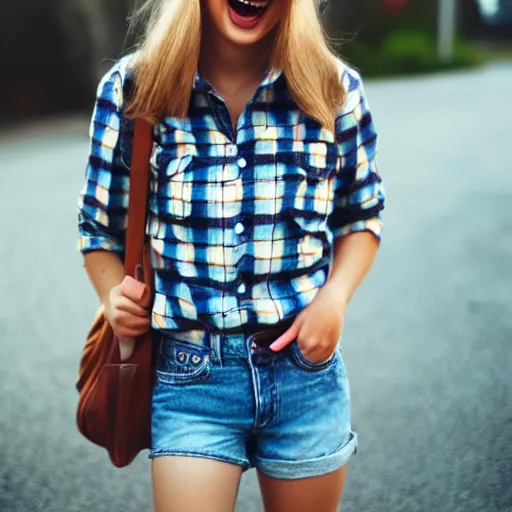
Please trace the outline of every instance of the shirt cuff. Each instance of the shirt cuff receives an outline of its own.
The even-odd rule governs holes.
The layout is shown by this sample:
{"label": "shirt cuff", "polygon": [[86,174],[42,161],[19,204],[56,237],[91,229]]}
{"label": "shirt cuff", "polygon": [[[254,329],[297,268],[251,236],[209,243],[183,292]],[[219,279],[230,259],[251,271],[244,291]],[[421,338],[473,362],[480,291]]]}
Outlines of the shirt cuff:
{"label": "shirt cuff", "polygon": [[124,246],[111,239],[103,237],[91,236],[81,236],[78,241],[78,251],[83,254],[94,251],[101,250],[123,254],[124,250]]}
{"label": "shirt cuff", "polygon": [[353,223],[333,229],[332,232],[334,239],[350,234],[360,232],[371,232],[379,241],[381,238],[381,234],[383,230],[383,226],[382,222],[379,217],[375,217],[370,219],[366,220],[357,221]]}

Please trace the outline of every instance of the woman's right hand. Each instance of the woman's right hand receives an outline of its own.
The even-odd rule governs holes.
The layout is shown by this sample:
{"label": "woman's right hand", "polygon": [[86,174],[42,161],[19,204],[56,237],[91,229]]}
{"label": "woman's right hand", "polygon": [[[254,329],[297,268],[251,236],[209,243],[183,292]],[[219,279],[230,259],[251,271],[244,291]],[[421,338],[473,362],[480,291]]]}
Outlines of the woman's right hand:
{"label": "woman's right hand", "polygon": [[119,341],[120,352],[122,361],[126,360],[133,352],[136,338],[146,333],[150,328],[151,295],[150,290],[143,282],[144,276],[141,267],[137,266],[134,277],[126,276],[124,264],[118,253],[98,250],[89,252],[84,256],[84,265],[103,306],[103,312]]}
{"label": "woman's right hand", "polygon": [[146,333],[150,327],[150,314],[149,310],[124,295],[122,291],[122,284],[112,287],[107,301],[105,301],[105,315],[115,334],[121,340],[132,340]]}

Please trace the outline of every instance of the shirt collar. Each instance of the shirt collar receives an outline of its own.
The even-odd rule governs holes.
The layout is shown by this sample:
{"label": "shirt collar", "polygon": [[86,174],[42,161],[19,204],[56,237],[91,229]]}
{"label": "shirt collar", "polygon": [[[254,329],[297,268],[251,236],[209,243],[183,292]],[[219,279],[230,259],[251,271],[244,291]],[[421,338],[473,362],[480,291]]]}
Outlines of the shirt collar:
{"label": "shirt collar", "polygon": [[[277,68],[272,68],[267,71],[258,89],[264,89],[276,83],[283,73],[281,69]],[[198,71],[196,71],[194,81],[193,90],[200,91],[213,91],[212,86],[205,80],[201,77]]]}
{"label": "shirt collar", "polygon": [[198,71],[196,71],[194,80],[193,89],[193,90],[200,91],[206,91],[213,90],[213,89],[208,82],[201,78]]}
{"label": "shirt collar", "polygon": [[270,86],[277,82],[277,80],[281,77],[283,73],[281,69],[277,68],[272,68],[267,71],[267,72],[261,84],[260,83],[260,88],[265,88]]}

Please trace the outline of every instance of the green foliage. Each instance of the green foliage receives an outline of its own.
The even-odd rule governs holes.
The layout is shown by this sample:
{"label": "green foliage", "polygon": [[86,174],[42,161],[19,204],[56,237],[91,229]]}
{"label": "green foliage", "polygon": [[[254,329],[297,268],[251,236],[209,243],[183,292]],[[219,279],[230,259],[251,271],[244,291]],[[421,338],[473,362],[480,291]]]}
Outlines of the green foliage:
{"label": "green foliage", "polygon": [[353,40],[340,44],[335,48],[344,59],[367,75],[377,76],[425,73],[477,65],[480,61],[478,53],[471,44],[461,38],[456,41],[454,60],[448,64],[440,61],[437,54],[436,27],[436,15],[435,4],[412,1],[410,7],[398,16],[388,16],[376,5],[369,9],[362,29]]}

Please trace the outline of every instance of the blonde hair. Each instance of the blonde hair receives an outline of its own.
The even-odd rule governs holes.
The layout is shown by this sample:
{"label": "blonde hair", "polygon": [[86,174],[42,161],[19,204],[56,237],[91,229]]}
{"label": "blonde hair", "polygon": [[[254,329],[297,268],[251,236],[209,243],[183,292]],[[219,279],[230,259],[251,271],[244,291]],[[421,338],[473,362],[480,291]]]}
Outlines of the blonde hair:
{"label": "blonde hair", "polygon": [[[137,14],[136,19],[149,13],[147,26],[133,62],[134,90],[125,112],[131,117],[142,117],[153,123],[167,115],[180,118],[187,117],[192,89],[198,64],[201,41],[201,0],[147,0]],[[291,96],[303,113],[318,121],[326,129],[334,131],[336,117],[345,99],[345,93],[340,80],[340,63],[330,49],[320,21],[317,6],[318,0],[287,0],[286,14],[278,29],[270,64],[284,73]]]}

